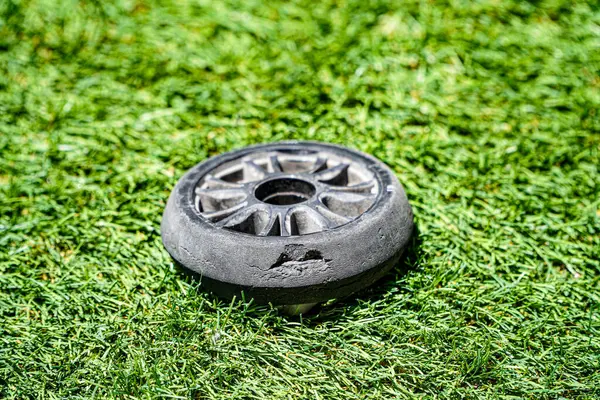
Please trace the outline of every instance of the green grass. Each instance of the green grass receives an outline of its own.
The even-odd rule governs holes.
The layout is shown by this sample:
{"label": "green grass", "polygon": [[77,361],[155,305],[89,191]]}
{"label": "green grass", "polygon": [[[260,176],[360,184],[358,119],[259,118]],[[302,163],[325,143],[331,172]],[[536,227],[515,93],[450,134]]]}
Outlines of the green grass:
{"label": "green grass", "polygon": [[[0,5],[0,398],[176,397],[261,399],[456,398],[598,398],[600,391],[600,12],[598,3],[497,1],[403,2],[353,0],[297,1],[149,1],[1,0]],[[400,266],[378,286],[355,298],[326,305],[302,317],[289,317],[269,307],[219,300],[179,273],[163,249],[159,233],[161,214],[171,189],[185,170],[211,155],[250,144],[286,139],[310,139],[339,143],[371,153],[388,164],[404,184],[415,213],[419,236]]]}

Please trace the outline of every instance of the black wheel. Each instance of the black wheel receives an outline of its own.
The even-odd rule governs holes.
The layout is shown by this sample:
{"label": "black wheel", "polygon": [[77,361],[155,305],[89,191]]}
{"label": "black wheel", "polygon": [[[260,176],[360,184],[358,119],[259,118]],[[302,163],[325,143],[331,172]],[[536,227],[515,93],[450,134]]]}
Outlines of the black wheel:
{"label": "black wheel", "polygon": [[213,157],[195,166],[180,179],[169,198],[161,226],[163,242],[170,255],[185,268],[202,276],[202,285],[223,297],[239,296],[243,290],[246,299],[253,298],[257,303],[290,304],[313,303],[346,296],[373,283],[387,272],[399,258],[408,243],[413,227],[413,214],[402,186],[389,168],[375,158],[357,151],[330,144],[311,142],[282,142],[249,147]]}

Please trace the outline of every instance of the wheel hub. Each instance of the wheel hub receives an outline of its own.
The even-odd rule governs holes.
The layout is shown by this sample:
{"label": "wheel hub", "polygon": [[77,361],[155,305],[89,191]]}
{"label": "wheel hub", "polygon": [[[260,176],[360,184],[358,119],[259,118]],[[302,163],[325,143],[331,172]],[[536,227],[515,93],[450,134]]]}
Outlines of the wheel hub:
{"label": "wheel hub", "polygon": [[254,197],[258,200],[271,205],[280,206],[284,206],[297,204],[305,202],[315,195],[316,191],[315,185],[310,182],[296,178],[293,176],[284,176],[276,178],[270,179],[260,182],[256,187],[254,191]]}
{"label": "wheel hub", "polygon": [[256,153],[230,161],[218,166],[201,178],[196,187],[195,194],[196,209],[202,218],[218,227],[259,236],[297,236],[330,230],[346,224],[361,216],[372,206],[380,192],[380,184],[368,167],[357,160],[353,160],[325,151],[298,150],[294,151],[276,151]]}

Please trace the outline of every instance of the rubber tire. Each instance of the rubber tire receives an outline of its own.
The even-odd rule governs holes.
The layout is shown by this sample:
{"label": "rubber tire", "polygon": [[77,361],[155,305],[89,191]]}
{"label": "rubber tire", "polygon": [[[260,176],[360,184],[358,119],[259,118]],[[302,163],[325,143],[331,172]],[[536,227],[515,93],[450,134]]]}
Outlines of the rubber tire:
{"label": "rubber tire", "polygon": [[[228,298],[244,296],[246,300],[253,298],[255,303],[276,305],[314,303],[347,296],[356,291],[371,285],[388,272],[398,260],[408,243],[413,230],[413,214],[404,190],[393,172],[384,164],[372,156],[336,145],[316,142],[279,142],[248,147],[213,157],[191,168],[177,183],[170,196],[162,219],[161,232],[164,246],[175,261],[192,272],[201,276],[202,285],[219,296]],[[350,223],[331,230],[306,235],[285,237],[273,236],[260,237],[215,227],[200,217],[194,206],[193,195],[196,184],[206,173],[222,163],[253,152],[274,150],[280,147],[323,148],[346,157],[362,159],[374,173],[380,184],[380,195],[368,211]]]}

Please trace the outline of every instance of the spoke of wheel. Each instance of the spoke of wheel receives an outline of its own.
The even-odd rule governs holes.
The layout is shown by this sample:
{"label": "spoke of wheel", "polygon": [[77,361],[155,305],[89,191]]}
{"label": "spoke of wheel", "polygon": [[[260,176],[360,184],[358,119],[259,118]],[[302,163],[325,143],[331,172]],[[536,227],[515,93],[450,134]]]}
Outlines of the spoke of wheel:
{"label": "spoke of wheel", "polygon": [[271,210],[267,224],[256,234],[259,236],[281,236],[281,225],[280,221],[281,217],[279,213]]}
{"label": "spoke of wheel", "polygon": [[233,187],[231,188],[196,188],[194,192],[198,195],[202,195],[212,197],[216,199],[222,199],[226,197],[243,196],[247,196],[247,194],[242,187]]}
{"label": "spoke of wheel", "polygon": [[196,188],[195,192],[200,202],[201,209],[208,212],[228,209],[240,203],[246,199],[248,195],[242,188],[209,189],[204,189]]}
{"label": "spoke of wheel", "polygon": [[217,211],[207,212],[201,213],[205,218],[213,222],[217,222],[221,220],[246,207],[247,203],[246,201],[235,206],[223,210]]}
{"label": "spoke of wheel", "polygon": [[315,174],[324,170],[327,168],[327,158],[319,156],[315,161],[315,162],[313,166],[308,172],[310,174]]}
{"label": "spoke of wheel", "polygon": [[287,226],[288,222],[287,221],[289,218],[289,212],[287,215],[279,214],[278,220],[280,225],[280,236],[285,237],[290,236],[291,234],[290,230],[288,230]]}
{"label": "spoke of wheel", "polygon": [[317,180],[324,183],[332,185],[341,186],[347,185],[348,181],[348,172],[349,164],[345,163],[341,163],[333,167],[325,169],[314,174]]}
{"label": "spoke of wheel", "polygon": [[291,235],[300,235],[323,231],[329,227],[330,221],[313,209],[306,206],[300,206],[302,207],[297,207],[290,210],[286,219],[286,225],[289,225],[288,230]]}
{"label": "spoke of wheel", "polygon": [[[256,204],[247,207],[241,208],[217,223],[216,226],[221,227],[232,227],[243,224],[245,222],[254,217],[256,213],[261,212],[267,212]],[[250,233],[255,233],[254,231]]]}
{"label": "spoke of wheel", "polygon": [[339,226],[347,223],[351,221],[352,219],[334,212],[328,208],[323,204],[319,202],[321,204],[315,205],[315,209],[328,220],[329,220],[332,226]]}
{"label": "spoke of wheel", "polygon": [[276,155],[272,155],[269,157],[269,161],[272,172],[281,172],[283,171],[281,165],[277,156]]}
{"label": "spoke of wheel", "polygon": [[243,178],[245,182],[249,182],[258,180],[263,178],[267,175],[267,171],[265,169],[258,165],[252,160],[245,160],[243,163]]}
{"label": "spoke of wheel", "polygon": [[371,180],[348,186],[331,186],[327,191],[347,192],[358,193],[370,194],[372,190],[375,186],[376,182],[373,178]]}
{"label": "spoke of wheel", "polygon": [[242,188],[243,184],[231,182],[228,182],[217,177],[209,173],[204,179],[203,189],[213,189]]}
{"label": "spoke of wheel", "polygon": [[320,200],[329,210],[339,215],[350,218],[356,217],[365,212],[373,203],[376,196],[372,194],[345,192],[335,191],[327,191],[321,195]]}
{"label": "spoke of wheel", "polygon": [[375,195],[372,193],[360,193],[344,190],[339,190],[339,187],[330,187],[329,189],[323,192],[322,197],[334,197],[345,203],[355,203],[359,201],[371,200],[375,200]]}
{"label": "spoke of wheel", "polygon": [[316,209],[308,207],[302,207],[300,212],[306,212],[306,214],[315,224],[319,225],[324,228],[328,228],[337,226],[337,223],[328,218],[324,215],[318,212]]}

